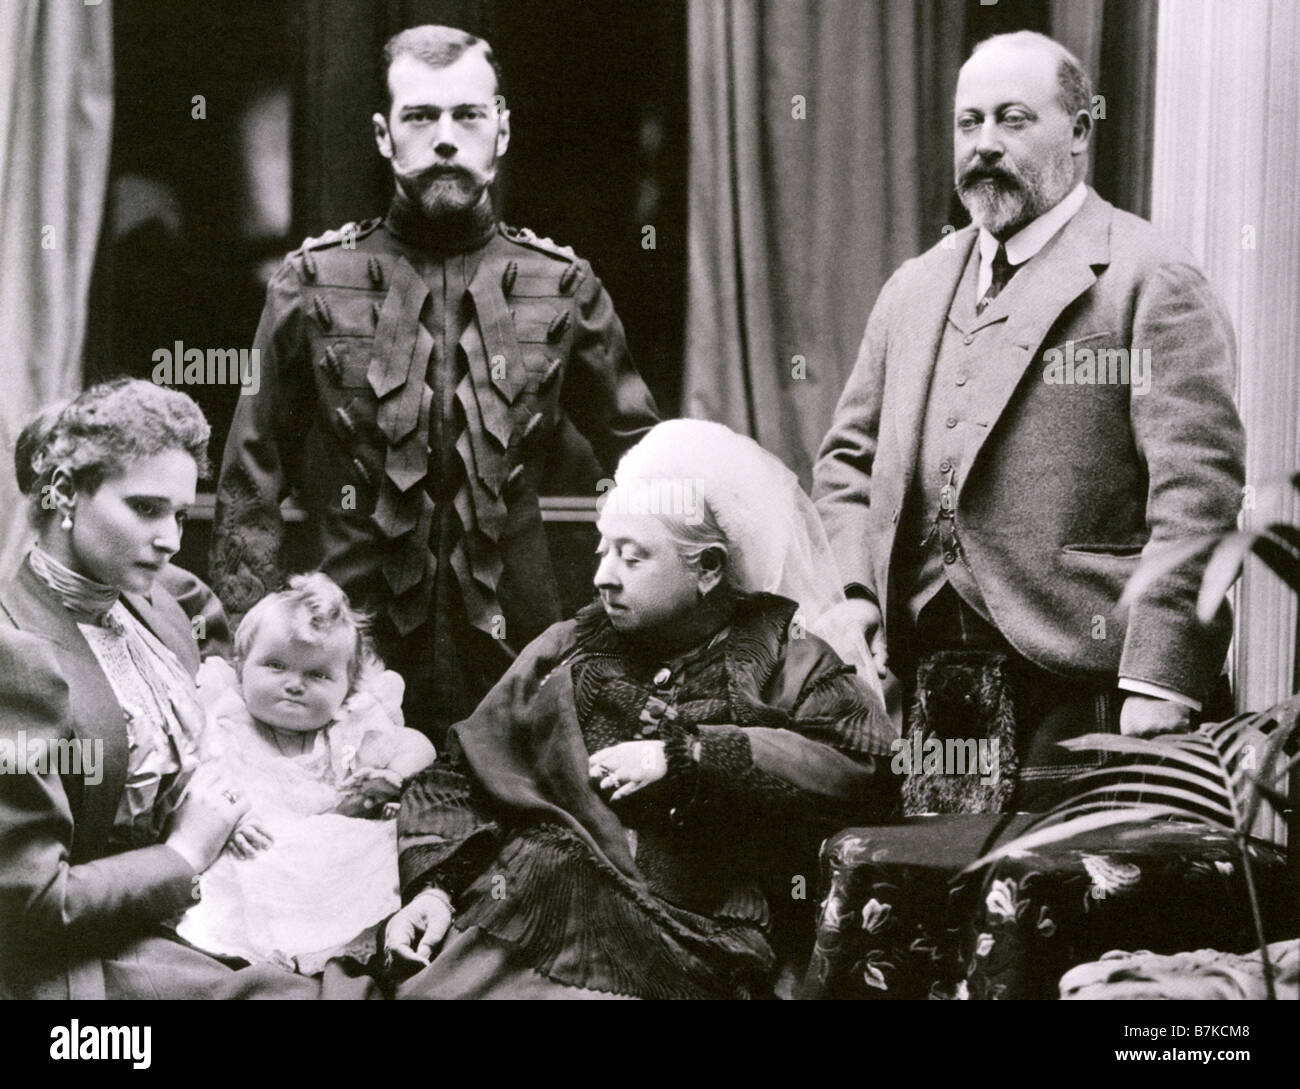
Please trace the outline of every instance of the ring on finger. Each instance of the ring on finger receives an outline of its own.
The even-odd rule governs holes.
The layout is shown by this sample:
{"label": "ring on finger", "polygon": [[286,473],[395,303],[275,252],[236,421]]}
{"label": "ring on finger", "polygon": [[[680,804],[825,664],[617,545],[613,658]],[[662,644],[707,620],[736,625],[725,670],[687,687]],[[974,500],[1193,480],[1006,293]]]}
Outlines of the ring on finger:
{"label": "ring on finger", "polygon": [[238,804],[239,800],[239,796],[235,791],[228,789],[222,790],[222,796],[226,799],[229,804],[234,805]]}

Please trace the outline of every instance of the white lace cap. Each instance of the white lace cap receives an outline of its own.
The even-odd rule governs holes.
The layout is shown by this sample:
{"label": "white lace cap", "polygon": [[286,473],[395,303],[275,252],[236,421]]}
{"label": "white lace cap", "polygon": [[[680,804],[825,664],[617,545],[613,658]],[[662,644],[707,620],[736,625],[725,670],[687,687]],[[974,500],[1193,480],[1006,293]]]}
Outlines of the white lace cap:
{"label": "white lace cap", "polygon": [[798,603],[797,619],[803,629],[824,639],[884,703],[881,686],[862,633],[851,618],[838,568],[817,512],[792,471],[753,440],[715,422],[679,418],[658,424],[622,458],[615,476],[615,489],[603,499],[639,513],[673,513],[689,521],[700,516],[705,502],[727,539],[732,583],[744,591],[777,593]]}

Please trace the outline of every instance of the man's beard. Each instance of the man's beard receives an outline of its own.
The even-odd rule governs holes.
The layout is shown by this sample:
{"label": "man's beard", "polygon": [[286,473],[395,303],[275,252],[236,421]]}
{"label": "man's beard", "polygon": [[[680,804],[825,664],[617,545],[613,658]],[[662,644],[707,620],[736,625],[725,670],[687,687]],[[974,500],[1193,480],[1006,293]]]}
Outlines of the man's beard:
{"label": "man's beard", "polygon": [[430,219],[439,219],[446,216],[471,210],[479,204],[489,182],[481,181],[468,171],[460,167],[435,166],[409,173],[402,172],[395,164],[393,170],[396,184],[409,200],[420,208],[424,215]]}
{"label": "man's beard", "polygon": [[1074,188],[1074,169],[1071,156],[1065,154],[1048,160],[1041,166],[1030,162],[1019,168],[1005,159],[990,164],[978,159],[958,176],[957,193],[976,226],[983,227],[997,238],[1006,238],[1059,203]]}

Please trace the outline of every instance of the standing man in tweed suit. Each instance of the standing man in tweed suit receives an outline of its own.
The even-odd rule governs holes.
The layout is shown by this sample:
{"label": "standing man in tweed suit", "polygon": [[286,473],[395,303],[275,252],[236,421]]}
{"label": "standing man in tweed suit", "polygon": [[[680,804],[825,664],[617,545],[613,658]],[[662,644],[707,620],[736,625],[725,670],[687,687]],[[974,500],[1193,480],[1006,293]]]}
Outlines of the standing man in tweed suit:
{"label": "standing man in tweed suit", "polygon": [[1228,318],[1199,270],[1145,221],[1111,206],[1084,184],[1092,125],[1090,82],[1076,59],[1051,38],[1023,31],[980,44],[960,71],[955,103],[955,184],[974,223],[901,267],[882,289],[816,468],[814,494],[882,672],[886,658],[907,692],[912,727],[941,737],[966,730],[1002,743],[1002,783],[983,794],[937,775],[910,791],[912,810],[1035,808],[1050,783],[1074,770],[1055,741],[1102,728],[1144,735],[1188,728],[1219,681],[1232,624],[1226,609],[1206,628],[1194,616],[1200,568],[1193,562],[1161,580],[1121,615],[1117,600],[1142,556],[1169,543],[1234,527],[1243,481],[1244,436],[1232,399],[1236,348]]}
{"label": "standing man in tweed suit", "polygon": [[212,566],[213,585],[232,613],[241,613],[285,580],[281,502],[292,490],[308,513],[309,565],[318,566],[343,586],[356,606],[373,612],[379,653],[406,678],[408,720],[438,741],[448,725],[468,715],[523,645],[562,617],[537,498],[544,467],[581,433],[611,477],[619,456],[658,421],[653,400],[629,357],[620,320],[590,265],[564,246],[497,222],[489,189],[511,134],[496,62],[488,43],[451,27],[420,26],[397,34],[385,48],[387,103],[372,119],[377,147],[392,168],[396,192],[387,216],[310,239],[287,259],[272,280],[254,345],[260,350],[261,390],[241,400],[227,441],[219,484]]}

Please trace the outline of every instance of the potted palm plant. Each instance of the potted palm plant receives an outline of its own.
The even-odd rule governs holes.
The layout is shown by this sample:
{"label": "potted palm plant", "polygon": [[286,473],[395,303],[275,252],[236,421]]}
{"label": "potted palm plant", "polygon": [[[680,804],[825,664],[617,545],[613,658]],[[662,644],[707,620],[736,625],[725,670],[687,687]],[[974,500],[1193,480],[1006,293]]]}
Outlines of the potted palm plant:
{"label": "potted palm plant", "polygon": [[[1101,752],[1111,757],[1101,768],[1078,775],[1068,798],[1032,822],[1021,835],[976,860],[963,872],[971,873],[1002,858],[1039,846],[1062,844],[1098,829],[1157,820],[1192,821],[1229,834],[1239,854],[1253,920],[1267,996],[1276,996],[1250,842],[1262,809],[1286,820],[1295,810],[1288,800],[1288,783],[1300,764],[1296,750],[1300,737],[1300,695],[1295,694],[1270,708],[1203,725],[1188,733],[1145,738],[1095,733],[1061,743],[1071,750]],[[1145,559],[1127,586],[1120,606],[1132,601],[1178,566],[1209,553],[1201,582],[1196,612],[1207,623],[1216,613],[1252,553],[1294,592],[1300,595],[1300,526],[1276,522],[1263,528],[1206,536],[1179,542]],[[1295,821],[1287,819],[1290,857],[1297,856]],[[1300,473],[1290,478],[1290,485],[1300,491]]]}

